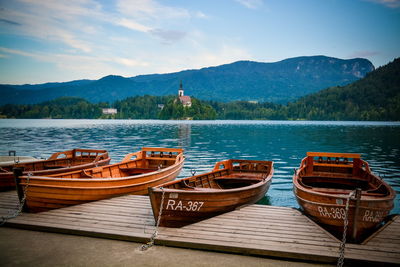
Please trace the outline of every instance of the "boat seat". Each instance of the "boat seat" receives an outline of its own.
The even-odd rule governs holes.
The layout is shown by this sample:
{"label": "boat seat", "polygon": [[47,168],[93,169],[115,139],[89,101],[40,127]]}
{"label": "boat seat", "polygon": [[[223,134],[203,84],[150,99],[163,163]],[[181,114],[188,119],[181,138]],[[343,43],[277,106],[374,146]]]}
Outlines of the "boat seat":
{"label": "boat seat", "polygon": [[350,193],[355,190],[342,189],[328,188],[323,188],[313,187],[307,186],[310,188],[312,188],[312,190],[320,193],[335,194],[342,194],[346,195],[350,194]]}
{"label": "boat seat", "polygon": [[223,190],[225,189],[209,188],[195,187],[191,187],[193,188],[189,188],[195,191],[211,192],[218,192],[222,190]]}
{"label": "boat seat", "polygon": [[147,173],[153,172],[158,170],[159,169],[153,168],[141,168],[133,167],[135,168],[124,167],[120,167],[119,169],[124,172],[130,175],[137,175]]}
{"label": "boat seat", "polygon": [[82,170],[81,175],[82,178],[93,178],[93,176],[89,174],[84,170]]}
{"label": "boat seat", "polygon": [[387,188],[382,184],[380,184],[376,189],[368,190],[366,192],[367,195],[374,196],[378,196],[387,195],[388,193]]}
{"label": "boat seat", "polygon": [[[198,187],[192,186],[187,183],[187,180],[183,180],[182,179],[181,184],[183,183],[184,187],[180,188],[186,190],[208,191],[212,191],[215,190],[217,191],[223,189],[216,183],[214,183],[214,187],[215,186],[219,188],[211,187]],[[211,184],[207,184],[210,186],[211,186]]]}
{"label": "boat seat", "polygon": [[0,168],[0,172],[4,172],[5,173],[10,172],[6,170],[1,167]]}
{"label": "boat seat", "polygon": [[249,178],[247,177],[243,178],[239,176],[223,176],[221,177],[216,177],[215,180],[216,182],[223,181],[241,182],[254,182],[256,183],[261,181],[264,179],[258,178]]}
{"label": "boat seat", "polygon": [[44,168],[45,169],[47,170],[54,169],[66,168],[68,166],[60,165],[45,165]]}

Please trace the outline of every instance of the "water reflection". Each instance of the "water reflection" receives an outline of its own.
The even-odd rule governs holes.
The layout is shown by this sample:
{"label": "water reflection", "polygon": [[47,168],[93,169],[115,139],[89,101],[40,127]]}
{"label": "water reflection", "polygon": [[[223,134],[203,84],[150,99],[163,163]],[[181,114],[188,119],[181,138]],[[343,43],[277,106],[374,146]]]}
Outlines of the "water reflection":
{"label": "water reflection", "polygon": [[148,120],[144,121],[114,120],[0,120],[0,153],[5,154],[9,150],[16,150],[19,154],[47,157],[54,152],[78,147],[85,148],[102,148],[108,150],[114,162],[120,161],[127,153],[136,151],[145,146],[181,147],[185,149],[186,162],[180,177],[190,176],[193,168],[199,173],[209,171],[216,161],[231,158],[243,158],[273,160],[275,164],[275,174],[269,191],[265,203],[281,206],[298,207],[292,192],[292,181],[293,169],[298,167],[307,151],[351,152],[360,153],[370,163],[372,170],[382,176],[398,192],[394,212],[400,213],[400,123],[368,122],[310,122],[258,121],[162,121]]}

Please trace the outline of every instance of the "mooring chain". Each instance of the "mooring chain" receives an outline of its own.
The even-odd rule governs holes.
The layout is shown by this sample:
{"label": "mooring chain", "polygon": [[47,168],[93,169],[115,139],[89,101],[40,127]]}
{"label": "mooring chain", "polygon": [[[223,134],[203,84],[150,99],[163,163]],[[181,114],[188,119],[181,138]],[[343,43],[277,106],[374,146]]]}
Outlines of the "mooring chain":
{"label": "mooring chain", "polygon": [[23,196],[21,200],[18,202],[19,206],[17,210],[9,210],[8,214],[9,213],[12,213],[1,217],[0,226],[4,225],[7,221],[7,220],[15,218],[21,213],[26,200],[26,193],[29,185],[29,181],[32,174],[32,173],[28,172],[27,177],[26,184],[23,190]]}
{"label": "mooring chain", "polygon": [[158,234],[158,230],[160,222],[161,217],[162,215],[163,207],[165,192],[163,188],[161,186],[160,188],[162,191],[162,195],[160,207],[158,216],[155,228],[155,230],[151,237],[149,242],[141,246],[140,250],[143,251],[144,251],[153,246],[154,244],[155,238],[156,238]]}
{"label": "mooring chain", "polygon": [[350,192],[348,196],[347,196],[345,208],[344,221],[343,234],[342,239],[339,250],[339,256],[337,264],[338,267],[342,267],[344,263],[345,246],[346,242],[346,237],[348,222],[348,215],[350,199],[355,195],[356,191],[351,191],[353,192]]}

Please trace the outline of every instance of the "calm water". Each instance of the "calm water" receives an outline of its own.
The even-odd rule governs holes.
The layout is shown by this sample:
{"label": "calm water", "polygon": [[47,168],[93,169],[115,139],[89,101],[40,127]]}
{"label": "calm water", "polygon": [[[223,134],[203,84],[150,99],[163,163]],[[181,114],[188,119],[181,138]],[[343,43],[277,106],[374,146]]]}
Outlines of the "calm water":
{"label": "calm water", "polygon": [[272,185],[263,203],[280,206],[298,207],[292,191],[292,181],[293,169],[298,167],[307,151],[343,152],[360,153],[370,164],[371,168],[396,189],[397,196],[393,213],[400,213],[400,123],[362,122],[298,122],[276,121],[188,121],[86,120],[0,120],[0,154],[6,154],[10,150],[16,150],[18,155],[30,155],[40,157],[49,157],[53,152],[75,148],[88,148],[107,149],[112,157],[112,162],[117,162],[123,158],[125,154],[136,151],[145,146],[181,147],[185,149],[186,162],[180,177],[190,176],[192,168],[199,173],[210,170],[216,161],[231,158],[241,158],[271,160],[275,161],[275,172]]}

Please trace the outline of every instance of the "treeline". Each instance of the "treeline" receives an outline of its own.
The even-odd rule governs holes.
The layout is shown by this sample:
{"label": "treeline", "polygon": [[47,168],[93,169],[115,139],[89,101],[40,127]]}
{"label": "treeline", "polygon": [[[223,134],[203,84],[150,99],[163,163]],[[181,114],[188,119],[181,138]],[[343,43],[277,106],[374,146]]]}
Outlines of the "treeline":
{"label": "treeline", "polygon": [[[207,120],[220,119],[243,120],[353,120],[400,121],[400,58],[390,63],[370,73],[364,78],[347,86],[329,88],[301,98],[295,102],[284,105],[269,103],[255,103],[247,101],[238,101],[225,103],[212,101],[202,101],[192,97],[192,107],[183,107],[175,96],[136,96],[112,103],[100,103],[94,104],[80,98],[65,97],[35,105],[8,105],[0,106],[0,118],[53,118],[90,119],[105,118],[128,119],[184,119]],[[112,107],[117,109],[118,113],[114,115],[102,115],[102,108]]]}
{"label": "treeline", "polygon": [[29,118],[33,119],[42,118],[65,119],[95,119],[101,117],[102,113],[101,107],[107,107],[106,103],[93,104],[81,98],[73,97],[62,97],[57,99],[33,105],[34,104],[21,105],[9,104],[0,106],[0,117],[5,118]]}
{"label": "treeline", "polygon": [[[140,96],[130,97],[124,100],[114,102],[113,104],[103,103],[93,104],[84,99],[75,97],[64,97],[38,104],[24,105],[7,104],[0,107],[0,118],[24,118],[39,119],[43,118],[62,119],[180,119],[211,120],[216,119],[216,112],[210,105],[192,97],[192,107],[185,107],[173,96],[146,96]],[[111,107],[117,109],[117,114],[103,114],[102,109]]]}
{"label": "treeline", "polygon": [[332,87],[304,97],[295,102],[287,105],[287,113],[293,118],[300,118],[310,120],[375,120],[400,121],[400,57],[392,62],[370,73],[364,78],[349,85],[342,87]]}

